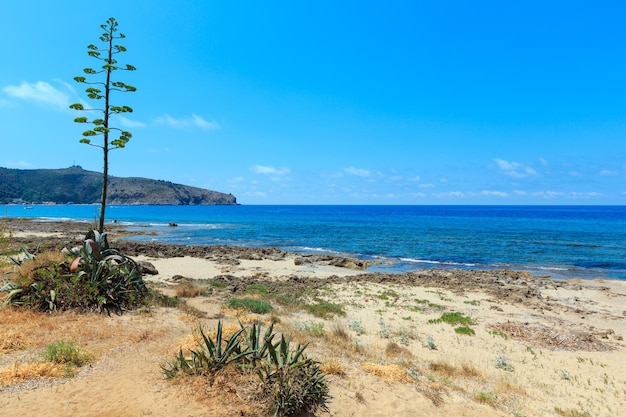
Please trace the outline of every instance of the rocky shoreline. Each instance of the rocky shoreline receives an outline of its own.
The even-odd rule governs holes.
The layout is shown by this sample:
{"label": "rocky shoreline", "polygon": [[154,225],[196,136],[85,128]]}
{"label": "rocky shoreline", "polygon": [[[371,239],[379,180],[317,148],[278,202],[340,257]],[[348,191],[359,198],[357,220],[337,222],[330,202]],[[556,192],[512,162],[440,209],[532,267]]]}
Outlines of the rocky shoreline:
{"label": "rocky shoreline", "polygon": [[[332,276],[321,282],[306,279],[296,276],[288,277],[289,282],[295,286],[303,285],[311,288],[331,282],[358,282],[389,283],[407,285],[425,285],[448,289],[459,295],[463,295],[468,292],[483,292],[499,300],[535,307],[540,310],[554,308],[553,301],[541,294],[544,289],[553,289],[582,290],[584,281],[578,280],[557,280],[534,276],[527,272],[500,270],[425,269],[402,273],[366,272],[371,263],[357,259],[327,255],[310,255],[296,254],[294,264],[328,265],[363,271],[361,274],[341,277]],[[237,265],[242,260],[284,260],[290,253],[276,248],[264,248],[216,245],[212,246],[192,246],[125,240],[124,237],[131,235],[124,226],[108,224],[107,228],[112,244],[125,254],[132,257],[142,255],[154,258],[163,258],[190,257],[210,260],[223,265]],[[53,221],[39,221],[28,219],[7,219],[7,224],[14,235],[14,246],[24,246],[34,251],[61,249],[67,246],[80,245],[83,237],[90,228],[90,224],[85,222]],[[240,286],[248,285],[253,278],[248,276]],[[231,285],[237,286],[235,277],[230,277]],[[575,310],[584,313],[584,309],[576,306]],[[271,286],[271,281],[263,284]]]}

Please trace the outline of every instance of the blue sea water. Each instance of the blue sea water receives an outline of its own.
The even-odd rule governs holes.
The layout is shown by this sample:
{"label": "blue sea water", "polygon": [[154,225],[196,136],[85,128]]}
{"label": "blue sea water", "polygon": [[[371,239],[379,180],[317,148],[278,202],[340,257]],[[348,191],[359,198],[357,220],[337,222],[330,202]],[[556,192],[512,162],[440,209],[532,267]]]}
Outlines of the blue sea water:
{"label": "blue sea water", "polygon": [[[303,206],[255,205],[251,206],[108,206],[107,220],[156,234],[137,236],[132,239],[191,245],[213,245],[270,246],[297,252],[339,254],[382,261],[369,270],[398,272],[424,268],[452,268],[481,269],[504,268],[529,271],[538,275],[548,275],[554,278],[573,277],[626,279],[626,206]],[[0,217],[19,217],[92,221],[98,216],[98,206],[69,205],[31,206],[8,205]],[[169,222],[176,222],[179,227],[168,227]]]}

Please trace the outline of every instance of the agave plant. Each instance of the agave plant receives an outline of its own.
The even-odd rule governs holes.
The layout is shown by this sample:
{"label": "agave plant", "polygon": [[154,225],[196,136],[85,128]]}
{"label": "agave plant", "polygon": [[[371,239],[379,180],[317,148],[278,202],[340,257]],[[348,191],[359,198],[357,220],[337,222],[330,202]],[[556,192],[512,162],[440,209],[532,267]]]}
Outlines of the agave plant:
{"label": "agave plant", "polygon": [[199,350],[190,350],[191,356],[186,357],[181,348],[173,362],[166,362],[162,369],[166,378],[170,379],[182,374],[198,375],[212,377],[216,371],[230,365],[234,365],[254,369],[262,382],[257,385],[269,414],[278,417],[294,416],[318,407],[326,411],[325,403],[328,397],[328,389],[324,375],[321,371],[317,362],[305,357],[304,352],[306,345],[291,349],[289,340],[282,335],[279,341],[275,343],[272,323],[262,336],[261,323],[253,324],[248,331],[240,322],[240,329],[227,340],[223,340],[222,323],[219,320],[215,340],[205,334],[201,327],[199,331],[202,340],[199,344]]}
{"label": "agave plant", "polygon": [[146,293],[147,289],[141,275],[140,267],[133,259],[122,254],[115,249],[110,248],[106,232],[101,233],[95,230],[88,234],[82,246],[63,251],[76,257],[70,267],[70,272],[77,275],[78,280],[88,282],[97,293],[98,310],[112,308],[121,310],[137,301],[135,296],[140,296]]}
{"label": "agave plant", "polygon": [[226,340],[224,340],[222,322],[219,320],[215,340],[205,334],[203,327],[199,327],[198,331],[202,341],[198,343],[198,349],[190,349],[191,356],[186,358],[181,348],[174,362],[166,362],[166,365],[161,367],[166,378],[172,378],[176,376],[180,373],[195,374],[206,374],[211,373],[223,368],[231,363],[240,361],[248,355],[253,354],[251,350],[242,350],[240,336],[245,329],[243,327],[233,334]]}
{"label": "agave plant", "polygon": [[14,262],[20,264],[33,263],[30,268],[22,267],[13,283],[7,282],[0,290],[9,293],[2,303],[16,305],[24,305],[44,311],[75,309],[86,311],[123,311],[141,304],[148,291],[142,278],[140,269],[134,260],[109,247],[106,234],[93,231],[87,237],[83,245],[70,250],[64,249],[63,254],[76,257],[72,263],[66,260],[60,261],[43,257],[35,257],[23,248],[24,256]]}
{"label": "agave plant", "polygon": [[270,406],[275,417],[293,416],[312,409],[317,406],[326,409],[325,405],[328,395],[328,388],[325,378],[317,362],[305,357],[304,351],[308,345],[300,346],[293,351],[290,347],[290,341],[281,334],[281,340],[275,344],[268,343],[268,355],[264,364],[256,371],[261,381],[261,388],[264,394],[271,398]]}
{"label": "agave plant", "polygon": [[271,323],[262,337],[261,332],[261,324],[260,321],[252,325],[249,331],[246,331],[244,326],[240,321],[240,325],[246,346],[246,350],[250,352],[250,354],[247,358],[251,363],[253,368],[257,362],[267,357],[270,346],[275,349],[272,343],[274,336],[273,331],[274,323]]}

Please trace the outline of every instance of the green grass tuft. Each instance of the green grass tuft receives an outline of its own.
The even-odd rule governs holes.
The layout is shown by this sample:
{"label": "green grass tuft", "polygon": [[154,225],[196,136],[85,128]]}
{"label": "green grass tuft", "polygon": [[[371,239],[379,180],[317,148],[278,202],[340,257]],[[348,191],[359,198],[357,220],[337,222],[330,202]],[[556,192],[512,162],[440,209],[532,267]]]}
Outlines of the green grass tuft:
{"label": "green grass tuft", "polygon": [[238,310],[246,310],[258,314],[266,314],[273,310],[273,306],[266,301],[248,298],[232,298],[227,302],[227,306],[233,309]]}
{"label": "green grass tuft", "polygon": [[471,328],[466,326],[461,326],[454,329],[457,334],[466,335],[472,336],[475,335],[475,331]]}

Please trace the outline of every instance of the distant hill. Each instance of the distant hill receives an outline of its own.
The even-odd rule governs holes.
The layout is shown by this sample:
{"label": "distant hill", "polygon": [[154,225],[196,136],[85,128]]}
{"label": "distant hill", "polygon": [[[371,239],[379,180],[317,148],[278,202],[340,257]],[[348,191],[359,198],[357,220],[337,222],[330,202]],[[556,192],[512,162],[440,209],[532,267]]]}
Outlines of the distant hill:
{"label": "distant hill", "polygon": [[[60,203],[91,204],[100,202],[102,182],[102,173],[83,170],[79,165],[64,169],[41,169],[27,170],[0,168],[0,203],[40,203],[49,202]],[[236,198],[231,194],[227,194],[195,187],[187,186],[165,181],[142,178],[122,178],[109,176],[109,183],[107,200],[108,204],[129,205],[232,205],[236,204]]]}

